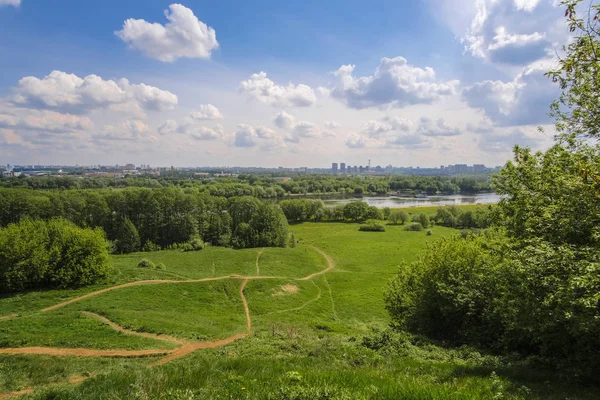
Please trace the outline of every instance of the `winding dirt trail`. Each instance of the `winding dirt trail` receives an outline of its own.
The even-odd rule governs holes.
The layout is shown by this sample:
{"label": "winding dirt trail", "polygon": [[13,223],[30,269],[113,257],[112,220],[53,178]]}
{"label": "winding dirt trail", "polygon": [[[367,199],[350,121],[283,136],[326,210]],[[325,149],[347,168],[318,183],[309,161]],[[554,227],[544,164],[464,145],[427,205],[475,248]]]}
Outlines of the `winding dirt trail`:
{"label": "winding dirt trail", "polygon": [[264,251],[264,249],[260,249],[262,250],[258,251],[256,259],[256,274],[259,275],[260,275],[259,260],[261,256]]}
{"label": "winding dirt trail", "polygon": [[333,259],[326,253],[320,249],[311,245],[306,246],[310,248],[322,255],[326,260],[328,264],[328,268],[324,270],[317,272],[307,276],[307,277],[297,279],[297,280],[302,281],[310,280],[311,279],[317,276],[319,276],[325,274],[329,272],[335,268],[335,263]]}
{"label": "winding dirt trail", "polygon": [[[21,355],[41,355],[91,357],[129,357],[138,358],[142,357],[165,356],[148,367],[162,365],[185,356],[197,350],[221,347],[248,336],[252,331],[252,321],[247,300],[244,294],[244,290],[249,280],[274,279],[285,279],[285,277],[269,276],[260,276],[259,259],[264,249],[257,254],[256,261],[257,276],[251,276],[231,275],[198,279],[174,280],[145,280],[127,283],[103,289],[80,296],[46,308],[42,309],[41,313],[55,310],[82,300],[112,291],[128,287],[147,285],[191,283],[197,283],[230,279],[237,279],[242,280],[239,293],[243,304],[247,322],[246,333],[239,333],[224,339],[196,343],[192,343],[167,335],[160,335],[135,331],[124,328],[102,316],[91,312],[82,311],[82,313],[103,322],[116,331],[127,334],[173,343],[180,346],[175,349],[116,350],[102,350],[82,348],[60,348],[38,347],[12,348],[0,348],[0,354]],[[328,267],[323,270],[295,280],[306,281],[327,273],[335,268],[335,263],[330,256],[315,246],[307,246],[320,254],[326,259]],[[0,400],[32,393],[34,389],[25,389],[20,391],[6,394],[0,394]],[[78,383],[91,377],[76,376],[69,378],[68,383]],[[299,308],[300,309],[322,297],[319,286],[318,296]],[[0,317],[0,321],[15,318],[17,313]],[[44,387],[56,386],[61,383],[55,383]]]}
{"label": "winding dirt trail", "polygon": [[[54,383],[38,387],[37,389],[42,388],[48,388],[58,386],[66,383],[71,384],[75,384],[80,383],[84,381],[93,377],[93,375],[88,376],[76,375],[71,377],[67,381],[56,383]],[[18,391],[4,394],[0,394],[0,400],[21,396],[33,393],[34,389],[30,388]]]}
{"label": "winding dirt trail", "polygon": [[18,316],[18,314],[14,313],[16,314],[10,314],[5,316],[1,316],[0,319],[0,321],[7,320],[9,320]]}
{"label": "winding dirt trail", "polygon": [[172,353],[175,350],[158,350],[154,349],[146,350],[102,350],[83,348],[61,348],[39,347],[25,347],[23,348],[0,348],[0,354],[21,355],[40,355],[63,356],[94,357],[130,358],[136,358],[163,355]]}
{"label": "winding dirt trail", "polygon": [[106,324],[114,330],[118,332],[141,337],[147,338],[160,341],[163,341],[180,345],[180,346],[188,344],[188,342],[168,335],[160,335],[144,332],[139,332],[131,330],[124,328],[104,317],[100,315],[91,312],[85,311],[80,312],[85,315],[90,316]]}

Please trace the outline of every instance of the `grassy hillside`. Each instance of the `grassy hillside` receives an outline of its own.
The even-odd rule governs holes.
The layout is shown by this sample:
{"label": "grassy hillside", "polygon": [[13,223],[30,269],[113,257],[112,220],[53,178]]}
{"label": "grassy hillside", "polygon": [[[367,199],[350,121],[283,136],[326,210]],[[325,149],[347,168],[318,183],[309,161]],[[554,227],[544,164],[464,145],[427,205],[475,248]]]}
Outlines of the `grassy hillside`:
{"label": "grassy hillside", "polygon": [[[382,295],[389,281],[403,263],[415,260],[428,243],[457,231],[435,226],[431,237],[422,232],[407,232],[400,226],[388,226],[386,233],[358,232],[358,224],[332,223],[309,223],[290,226],[300,243],[296,248],[236,250],[210,247],[198,252],[162,251],[113,257],[114,273],[105,284],[72,291],[60,290],[28,293],[0,298],[0,322],[0,394],[36,388],[26,396],[42,399],[208,399],[396,399],[400,398],[419,399],[563,399],[594,398],[594,388],[575,388],[553,376],[470,349],[446,349],[409,335],[391,334],[385,329],[389,322]],[[39,354],[38,347],[71,349],[71,353],[61,356]],[[142,257],[165,265],[165,270],[137,268]],[[122,357],[102,357],[106,351],[122,351]],[[23,348],[34,348],[30,354],[13,354]],[[68,379],[85,382],[69,385]],[[90,352],[91,356],[81,356],[80,351]]]}

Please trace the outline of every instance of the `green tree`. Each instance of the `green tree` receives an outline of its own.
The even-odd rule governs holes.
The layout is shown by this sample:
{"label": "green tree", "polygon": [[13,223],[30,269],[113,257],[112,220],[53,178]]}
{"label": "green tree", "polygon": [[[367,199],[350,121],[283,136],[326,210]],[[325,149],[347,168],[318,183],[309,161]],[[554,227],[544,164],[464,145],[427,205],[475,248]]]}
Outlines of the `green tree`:
{"label": "green tree", "polygon": [[127,217],[123,219],[116,238],[115,243],[115,249],[117,253],[123,254],[135,252],[140,249],[140,238],[137,230],[134,224]]}

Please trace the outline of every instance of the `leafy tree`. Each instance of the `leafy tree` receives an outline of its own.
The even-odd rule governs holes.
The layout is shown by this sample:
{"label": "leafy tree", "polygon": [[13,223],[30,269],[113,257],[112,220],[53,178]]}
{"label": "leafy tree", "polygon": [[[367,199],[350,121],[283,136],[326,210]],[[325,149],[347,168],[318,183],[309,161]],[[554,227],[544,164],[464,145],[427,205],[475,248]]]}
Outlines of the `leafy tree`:
{"label": "leafy tree", "polygon": [[551,105],[551,114],[557,119],[556,127],[562,138],[573,145],[578,138],[600,138],[600,103],[597,98],[600,91],[600,5],[593,1],[589,4],[587,15],[584,19],[578,12],[581,8],[582,0],[564,0],[561,4],[567,8],[565,13],[570,31],[574,33],[574,38],[565,49],[566,54],[564,58],[560,59],[558,68],[547,73],[554,82],[558,82],[563,91],[559,99]]}
{"label": "leafy tree", "polygon": [[129,218],[125,217],[122,222],[116,238],[115,245],[115,249],[117,253],[123,254],[135,252],[140,249],[140,238],[137,230]]}
{"label": "leafy tree", "polygon": [[345,205],[343,209],[343,215],[345,219],[357,222],[363,221],[368,218],[367,215],[369,207],[366,202],[358,201],[354,201],[356,202],[351,202]]}

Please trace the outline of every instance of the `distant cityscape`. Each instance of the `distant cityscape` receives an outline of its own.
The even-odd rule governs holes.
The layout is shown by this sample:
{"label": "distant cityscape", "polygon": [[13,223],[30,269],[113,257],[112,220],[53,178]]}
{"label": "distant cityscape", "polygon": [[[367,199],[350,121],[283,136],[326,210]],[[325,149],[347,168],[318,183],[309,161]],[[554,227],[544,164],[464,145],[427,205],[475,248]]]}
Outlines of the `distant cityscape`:
{"label": "distant cityscape", "polygon": [[0,168],[2,178],[52,175],[53,176],[79,176],[119,178],[139,175],[160,176],[169,172],[179,171],[193,173],[196,178],[234,176],[246,173],[270,173],[276,176],[293,173],[297,174],[320,173],[355,175],[386,175],[396,174],[434,176],[447,175],[492,173],[500,170],[501,166],[489,167],[483,164],[468,165],[464,164],[442,165],[438,168],[406,167],[397,167],[390,165],[383,167],[379,165],[372,167],[370,159],[366,165],[348,165],[344,162],[331,164],[331,168],[320,168],[298,167],[294,168],[280,167],[270,168],[256,167],[152,167],[146,164],[137,166],[131,163],[120,165],[93,165],[89,166],[43,165],[8,165]]}

